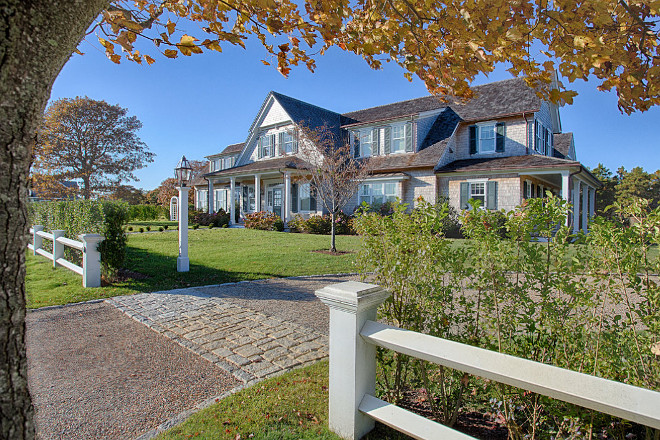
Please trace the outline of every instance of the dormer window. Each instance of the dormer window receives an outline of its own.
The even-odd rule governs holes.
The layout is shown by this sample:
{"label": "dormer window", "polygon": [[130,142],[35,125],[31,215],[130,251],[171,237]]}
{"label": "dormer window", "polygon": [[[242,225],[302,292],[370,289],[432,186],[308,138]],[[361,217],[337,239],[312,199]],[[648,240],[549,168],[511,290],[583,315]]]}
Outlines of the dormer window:
{"label": "dormer window", "polygon": [[374,147],[374,141],[373,130],[369,129],[360,131],[360,157],[368,157],[372,155],[373,145]]}
{"label": "dormer window", "polygon": [[401,153],[405,152],[406,142],[406,124],[396,124],[391,127],[391,153]]}
{"label": "dormer window", "polygon": [[275,157],[275,135],[263,134],[265,135],[260,136],[258,142],[258,158],[260,159],[266,157]]}
{"label": "dormer window", "polygon": [[474,125],[469,127],[469,132],[470,154],[485,153],[504,152],[505,140],[505,123],[501,122],[496,123],[492,122],[487,122]]}
{"label": "dormer window", "polygon": [[285,131],[287,132],[280,132],[279,136],[280,150],[282,152],[285,154],[293,154],[297,153],[297,142],[295,137],[291,132]]}

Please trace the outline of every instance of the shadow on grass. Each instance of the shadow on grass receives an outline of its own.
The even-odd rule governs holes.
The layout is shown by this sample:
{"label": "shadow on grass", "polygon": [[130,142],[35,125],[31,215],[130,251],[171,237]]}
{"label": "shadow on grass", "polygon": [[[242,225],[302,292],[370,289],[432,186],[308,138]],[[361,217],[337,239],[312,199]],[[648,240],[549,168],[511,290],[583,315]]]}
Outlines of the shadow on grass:
{"label": "shadow on grass", "polygon": [[[274,279],[266,286],[260,283],[246,285],[239,289],[232,289],[232,291],[196,292],[190,293],[206,296],[227,297],[239,297],[244,299],[267,300],[271,299],[297,301],[315,301],[314,291],[319,288],[317,280],[300,277],[298,286],[293,286],[282,281],[273,280],[279,278],[283,278],[281,274],[256,271],[252,272],[224,270],[212,267],[191,263],[189,272],[176,272],[177,257],[151,252],[140,248],[128,247],[125,266],[141,274],[146,275],[145,279],[133,279],[113,284],[116,286],[128,288],[140,292],[147,292],[164,291],[192,287],[213,285],[243,281],[252,281],[268,279]],[[331,275],[324,278],[324,283],[331,284],[346,281],[343,278]]]}

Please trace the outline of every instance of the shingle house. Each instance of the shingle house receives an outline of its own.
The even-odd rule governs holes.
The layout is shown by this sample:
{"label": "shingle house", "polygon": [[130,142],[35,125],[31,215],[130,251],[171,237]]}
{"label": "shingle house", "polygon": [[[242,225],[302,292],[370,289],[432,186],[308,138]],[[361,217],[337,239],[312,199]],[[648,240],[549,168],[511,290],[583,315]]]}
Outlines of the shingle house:
{"label": "shingle house", "polygon": [[575,229],[584,228],[594,211],[595,190],[601,183],[577,161],[572,133],[563,133],[558,106],[540,99],[521,79],[511,79],[474,87],[474,98],[466,102],[455,100],[443,102],[434,95],[341,114],[274,92],[269,93],[251,125],[245,142],[228,146],[221,153],[209,156],[209,172],[194,181],[196,208],[215,211],[222,209],[239,215],[262,210],[274,212],[288,222],[296,213],[304,215],[321,214],[321,206],[315,202],[309,183],[299,177],[304,174],[295,127],[302,125],[312,128],[323,127],[333,132],[337,139],[349,139],[356,158],[370,157],[371,174],[343,211],[350,213],[363,202],[381,203],[398,198],[413,207],[420,196],[433,204],[444,197],[457,209],[467,208],[469,198],[479,199],[486,209],[509,210],[521,204],[525,198],[542,197],[548,190],[570,201],[576,207],[569,220]]}

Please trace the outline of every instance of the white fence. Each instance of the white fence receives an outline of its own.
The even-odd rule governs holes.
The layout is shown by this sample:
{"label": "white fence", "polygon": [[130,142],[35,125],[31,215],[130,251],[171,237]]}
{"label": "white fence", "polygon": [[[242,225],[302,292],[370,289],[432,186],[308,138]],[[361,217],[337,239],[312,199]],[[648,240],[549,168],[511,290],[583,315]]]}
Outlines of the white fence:
{"label": "white fence", "polygon": [[[65,231],[61,230],[54,230],[50,233],[44,232],[42,225],[36,225],[30,229],[33,239],[32,243],[28,244],[28,248],[33,251],[33,255],[41,255],[53,261],[53,267],[64,267],[82,276],[83,287],[100,287],[101,283],[100,253],[97,248],[99,243],[104,240],[104,236],[97,234],[81,234],[79,236],[82,241],[77,241],[64,237]],[[66,246],[82,251],[82,267],[68,261],[64,257],[64,247]],[[45,239],[53,241],[52,254],[43,248],[43,240]]]}
{"label": "white fence", "polygon": [[562,400],[660,430],[660,393],[580,373],[426,335],[375,322],[377,308],[391,293],[377,285],[354,282],[348,282],[328,286],[315,292],[316,296],[330,307],[330,374],[329,423],[330,429],[345,439],[358,439],[373,429],[376,420],[418,439],[471,439],[471,437],[374,397],[375,391],[376,345],[458,370]]}

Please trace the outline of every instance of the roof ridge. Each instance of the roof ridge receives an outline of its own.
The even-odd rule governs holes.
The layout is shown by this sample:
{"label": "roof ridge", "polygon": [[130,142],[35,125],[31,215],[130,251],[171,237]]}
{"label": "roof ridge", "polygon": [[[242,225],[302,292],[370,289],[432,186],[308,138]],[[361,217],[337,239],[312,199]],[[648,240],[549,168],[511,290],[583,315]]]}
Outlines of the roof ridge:
{"label": "roof ridge", "polygon": [[[432,98],[436,98],[442,95],[437,95],[429,94],[429,95],[389,103],[360,109],[347,112],[342,114],[342,116],[367,110],[370,110],[397,104],[405,103],[425,99]],[[491,82],[471,87],[472,89],[476,89],[500,83],[520,80],[524,77],[513,77],[515,78],[510,78]],[[446,102],[444,106],[437,109],[450,107],[451,102]]]}

